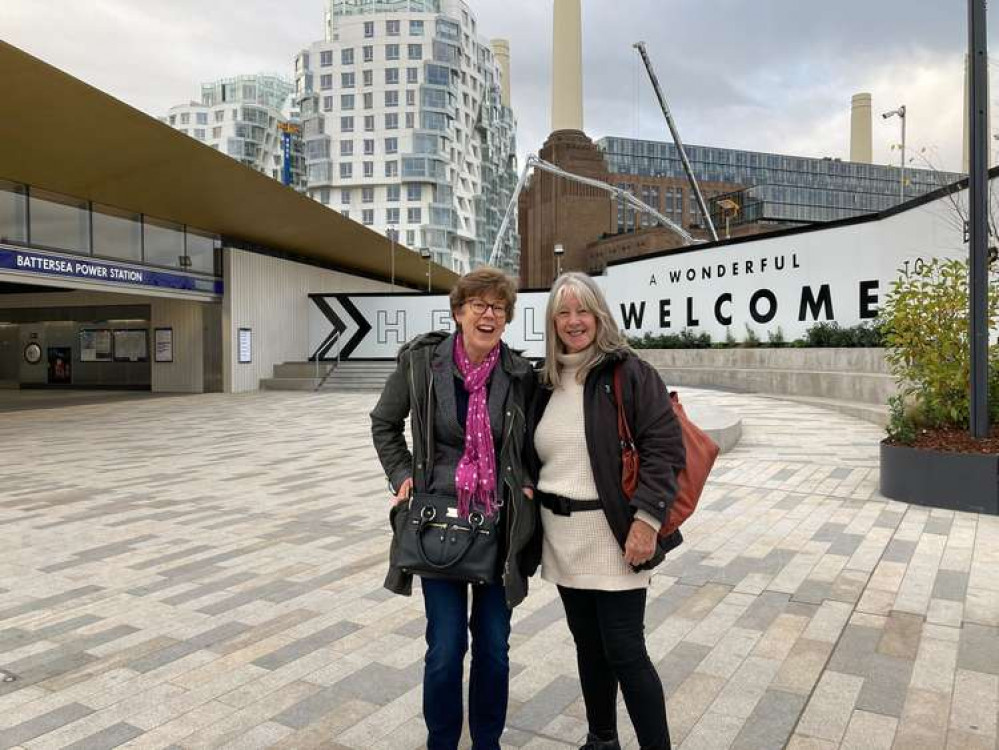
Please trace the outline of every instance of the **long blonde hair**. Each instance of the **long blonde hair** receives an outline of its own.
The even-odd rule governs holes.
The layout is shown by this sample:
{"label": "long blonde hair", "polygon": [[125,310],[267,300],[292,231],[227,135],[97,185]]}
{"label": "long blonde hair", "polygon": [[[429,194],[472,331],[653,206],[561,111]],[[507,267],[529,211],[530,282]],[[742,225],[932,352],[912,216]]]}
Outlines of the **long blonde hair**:
{"label": "long blonde hair", "polygon": [[577,376],[578,382],[583,382],[588,372],[609,355],[624,352],[634,353],[624,336],[619,329],[600,288],[589,276],[578,272],[567,272],[558,277],[552,287],[549,295],[546,312],[546,359],[540,376],[543,383],[554,388],[559,386],[562,368],[558,355],[567,352],[558,335],[555,323],[556,315],[564,307],[568,297],[573,297],[588,311],[594,315],[596,323],[596,332],[589,356],[579,369]]}

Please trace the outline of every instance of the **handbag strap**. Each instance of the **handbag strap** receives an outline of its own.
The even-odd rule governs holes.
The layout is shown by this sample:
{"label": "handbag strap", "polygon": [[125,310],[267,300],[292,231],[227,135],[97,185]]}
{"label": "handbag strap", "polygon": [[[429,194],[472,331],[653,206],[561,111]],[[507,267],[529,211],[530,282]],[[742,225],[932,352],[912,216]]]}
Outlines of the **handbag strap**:
{"label": "handbag strap", "polygon": [[436,564],[430,560],[425,550],[423,538],[426,525],[429,521],[422,519],[417,529],[416,536],[418,554],[425,565],[432,569],[440,571],[448,570],[458,564],[470,550],[480,530],[477,526],[473,526],[471,530],[467,534],[466,541],[456,556],[447,562],[442,564]]}
{"label": "handbag strap", "polygon": [[634,441],[625,415],[623,394],[622,377],[621,373],[624,365],[623,361],[615,367],[613,377],[613,383],[615,399],[617,406],[618,435],[621,443],[622,450],[626,448],[631,450],[635,449]]}

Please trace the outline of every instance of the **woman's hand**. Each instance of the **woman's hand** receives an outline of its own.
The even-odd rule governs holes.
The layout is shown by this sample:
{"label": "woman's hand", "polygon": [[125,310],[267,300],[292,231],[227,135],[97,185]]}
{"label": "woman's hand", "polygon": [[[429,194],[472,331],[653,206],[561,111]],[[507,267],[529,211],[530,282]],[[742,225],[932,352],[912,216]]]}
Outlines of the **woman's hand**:
{"label": "woman's hand", "polygon": [[393,505],[397,505],[407,500],[411,494],[413,482],[413,478],[407,478],[400,486],[394,497],[391,498]]}
{"label": "woman's hand", "polygon": [[528,499],[533,500],[534,496],[534,489],[531,487],[523,487],[522,489],[523,493]]}
{"label": "woman's hand", "polygon": [[656,550],[657,531],[643,521],[635,519],[632,523],[625,545],[624,558],[629,565],[638,566],[646,562],[652,557]]}

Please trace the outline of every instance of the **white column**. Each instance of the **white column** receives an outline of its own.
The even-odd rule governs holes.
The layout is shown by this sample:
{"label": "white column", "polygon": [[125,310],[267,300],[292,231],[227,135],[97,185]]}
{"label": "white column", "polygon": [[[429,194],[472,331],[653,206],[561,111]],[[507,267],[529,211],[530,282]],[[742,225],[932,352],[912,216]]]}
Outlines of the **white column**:
{"label": "white column", "polygon": [[581,1],[577,0],[554,0],[553,62],[551,127],[553,132],[560,130],[583,130]]}
{"label": "white column", "polygon": [[502,78],[501,83],[501,96],[503,105],[507,107],[511,107],[511,86],[510,45],[508,40],[504,39],[493,39],[490,43],[494,56],[500,69]]}
{"label": "white column", "polygon": [[850,151],[850,162],[872,163],[872,98],[870,93],[859,93],[852,96]]}

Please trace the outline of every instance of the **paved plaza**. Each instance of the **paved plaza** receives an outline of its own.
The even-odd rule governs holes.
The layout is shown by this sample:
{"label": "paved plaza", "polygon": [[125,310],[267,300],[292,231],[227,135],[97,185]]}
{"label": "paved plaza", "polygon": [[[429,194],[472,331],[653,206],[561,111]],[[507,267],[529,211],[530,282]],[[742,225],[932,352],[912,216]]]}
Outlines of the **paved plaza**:
{"label": "paved plaza", "polygon": [[[407,750],[421,746],[422,599],[393,596],[381,588],[389,543],[387,490],[368,437],[372,394],[252,393],[135,400],[0,414],[0,667],[18,678],[0,685],[0,748],[99,750],[106,748],[307,748]],[[684,400],[703,407],[724,406],[743,417],[742,443],[720,459],[700,510],[683,529],[688,540],[654,576],[646,621],[649,647],[667,689],[672,736],[682,750],[833,750],[996,750],[999,697],[999,518],[910,507],[877,495],[878,428],[839,414],[765,398],[688,390]],[[505,747],[576,749],[586,731],[573,648],[555,588],[535,578],[529,599],[513,613],[511,701]],[[621,713],[626,747],[637,747],[626,716]]]}

